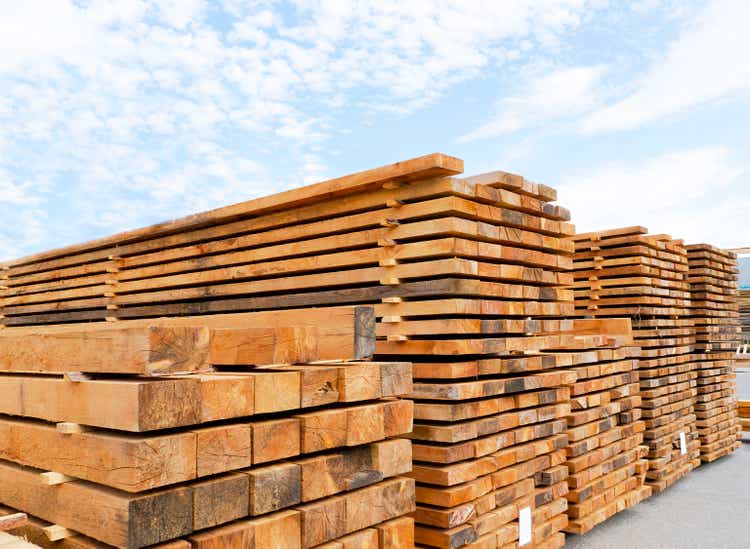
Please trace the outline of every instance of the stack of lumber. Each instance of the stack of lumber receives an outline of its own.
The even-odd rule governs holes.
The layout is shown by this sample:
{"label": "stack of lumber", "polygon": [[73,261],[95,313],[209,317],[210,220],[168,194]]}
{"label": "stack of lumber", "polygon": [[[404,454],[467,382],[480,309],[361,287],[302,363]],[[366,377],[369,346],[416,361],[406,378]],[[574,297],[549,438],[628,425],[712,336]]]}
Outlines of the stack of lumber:
{"label": "stack of lumber", "polygon": [[651,495],[651,487],[643,485],[648,464],[644,458],[649,449],[642,445],[645,423],[641,419],[638,357],[640,350],[633,342],[630,319],[596,319],[575,321],[576,334],[599,334],[606,337],[605,346],[589,347],[591,339],[579,338],[578,345],[565,351],[558,350],[558,360],[565,360],[567,367],[575,373],[577,380],[571,387],[571,413],[566,417],[568,441],[565,464],[568,470],[568,511],[569,521],[565,532],[583,535],[615,514],[636,504]]}
{"label": "stack of lumber", "polygon": [[[387,278],[393,291],[379,310],[383,311],[378,330],[377,357],[382,360],[407,360],[414,363],[415,426],[412,434],[414,465],[411,475],[416,481],[415,539],[417,546],[439,548],[562,547],[566,523],[565,417],[570,413],[568,384],[575,379],[568,371],[551,371],[556,361],[539,352],[544,348],[564,346],[573,336],[559,334],[571,322],[560,319],[573,312],[572,293],[562,287],[569,284],[572,246],[563,238],[573,232],[566,211],[549,203],[556,198],[553,190],[510,174],[497,172],[461,180],[465,198],[454,203],[478,230],[467,233],[460,253],[473,264],[457,282],[424,264],[420,272],[432,275],[431,286],[440,293],[440,300],[412,294],[410,283],[397,276]],[[435,247],[438,241],[425,233],[419,242]],[[394,275],[407,264],[393,264]],[[413,204],[403,204],[393,212],[397,214]],[[445,223],[444,217],[432,222]]]}
{"label": "stack of lumber", "polygon": [[743,341],[750,342],[750,288],[743,287],[739,291],[738,304],[739,302],[740,321],[742,329],[742,337]]}
{"label": "stack of lumber", "polygon": [[412,430],[412,402],[395,398],[412,392],[411,364],[366,361],[374,347],[374,311],[364,306],[47,326],[10,328],[0,331],[0,499],[1,504],[34,517],[24,535],[48,546],[56,540],[74,538],[84,545],[136,548],[167,543],[164,547],[263,547],[305,548],[321,546],[410,547],[413,536],[414,480],[401,476],[411,470],[411,442],[403,437]]}
{"label": "stack of lumber", "polygon": [[739,291],[738,303],[739,307],[739,318],[741,326],[741,340],[740,345],[737,350],[737,367],[750,367],[750,288],[741,288]]}
{"label": "stack of lumber", "polygon": [[[528,544],[526,537],[541,547],[560,546],[566,519],[564,494],[558,491],[564,480],[536,490],[534,475],[563,465],[568,394],[565,375],[525,375],[546,368],[541,349],[565,347],[558,330],[573,311],[570,268],[573,245],[564,238],[575,233],[566,210],[551,203],[557,198],[554,190],[502,171],[461,179],[462,161],[439,154],[434,154],[139,230],[14,261],[4,265],[1,315],[7,327],[86,321],[122,322],[126,319],[360,304],[374,305],[378,321],[375,359],[394,362],[413,361],[420,384],[413,396],[423,408],[413,438],[425,448],[420,458],[418,501],[435,509],[438,524],[454,524],[447,516],[460,505],[480,505],[483,513],[458,522],[474,521],[463,543]],[[440,546],[460,538],[420,517],[419,544]],[[462,475],[426,480],[427,470],[461,461]],[[517,508],[524,502],[523,527],[519,533]],[[464,453],[481,444],[486,444],[475,457]],[[428,447],[447,454],[429,457]]]}
{"label": "stack of lumber", "polygon": [[645,425],[644,438],[648,451],[649,468],[646,474],[646,483],[656,492],[662,491],[700,464],[694,405],[698,393],[693,353],[695,338],[692,320],[689,316],[690,295],[687,277],[688,259],[683,243],[665,235],[649,235],[643,226],[580,234],[573,237],[576,247],[574,267],[577,314],[599,318],[614,317],[631,318],[636,345],[641,347],[639,367],[642,413]]}
{"label": "stack of lumber", "polygon": [[[476,242],[484,240],[482,221],[495,215],[511,215],[518,226],[524,227],[524,215],[502,211],[495,188],[477,196],[474,185],[447,177],[461,172],[463,161],[438,153],[422,157],[76,245],[29,256],[0,265],[0,319],[5,326],[14,326],[267,310],[374,302],[393,294],[392,281],[444,277],[449,280],[440,287],[424,281],[406,285],[404,290],[418,296],[440,296],[446,284],[466,290],[456,278],[480,268],[491,271],[490,265],[458,258],[477,253],[485,260],[500,251],[491,246],[484,248]],[[499,235],[506,243],[528,235],[520,230]],[[555,229],[559,223],[540,222],[543,230]],[[418,242],[425,235],[434,235],[434,242]],[[499,269],[486,273],[490,279],[499,277]],[[521,200],[516,192],[511,199]]]}
{"label": "stack of lumber", "polygon": [[737,393],[735,369],[735,354],[740,341],[740,328],[737,298],[739,270],[736,254],[722,250],[707,244],[687,245],[689,264],[689,277],[691,296],[691,315],[695,323],[696,341],[696,353],[694,358],[698,374],[697,401],[695,406],[702,462],[710,462],[729,454],[740,447],[741,428],[737,420]]}

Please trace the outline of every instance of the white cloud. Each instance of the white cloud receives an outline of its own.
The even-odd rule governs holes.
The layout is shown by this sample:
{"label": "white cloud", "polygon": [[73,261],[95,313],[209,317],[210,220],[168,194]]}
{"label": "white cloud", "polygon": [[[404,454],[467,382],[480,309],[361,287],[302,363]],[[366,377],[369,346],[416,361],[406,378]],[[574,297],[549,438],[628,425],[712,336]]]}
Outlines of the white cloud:
{"label": "white cloud", "polygon": [[663,60],[654,64],[646,74],[630,87],[634,90],[628,96],[612,105],[593,112],[582,121],[581,129],[588,133],[633,129],[667,116],[682,112],[701,104],[727,97],[742,91],[750,90],[750,63],[747,58],[750,47],[750,3],[745,0],[712,0],[706,7],[670,46]]}
{"label": "white cloud", "polygon": [[653,233],[666,233],[689,242],[707,242],[721,246],[735,246],[750,233],[750,219],[747,215],[750,199],[746,191],[750,182],[750,166],[737,162],[726,148],[718,147],[675,151],[651,158],[638,165],[614,164],[599,166],[592,171],[564,176],[558,186],[560,202],[571,210],[573,221],[580,232],[636,225],[643,225]]}
{"label": "white cloud", "polygon": [[199,0],[27,0],[0,3],[0,118],[0,188],[22,211],[13,218],[16,224],[26,221],[31,210],[49,212],[47,234],[41,239],[37,220],[26,238],[0,228],[0,256],[8,257],[42,243],[46,247],[67,243],[61,239],[86,238],[249,197],[251,181],[256,195],[276,191],[281,174],[271,174],[263,164],[265,158],[283,157],[298,159],[287,163],[283,185],[300,184],[327,174],[326,155],[320,152],[321,143],[351,126],[338,113],[356,111],[364,121],[383,115],[407,115],[439,99],[447,89],[486,70],[525,62],[580,24],[582,14],[590,12],[586,0],[556,0],[405,2],[398,0],[344,2],[305,0],[218,3]]}
{"label": "white cloud", "polygon": [[605,70],[604,66],[583,66],[564,68],[533,78],[524,86],[519,94],[501,99],[496,106],[496,113],[491,120],[459,138],[459,142],[466,142],[488,138],[546,124],[561,119],[579,115],[592,109],[599,100],[596,91]]}

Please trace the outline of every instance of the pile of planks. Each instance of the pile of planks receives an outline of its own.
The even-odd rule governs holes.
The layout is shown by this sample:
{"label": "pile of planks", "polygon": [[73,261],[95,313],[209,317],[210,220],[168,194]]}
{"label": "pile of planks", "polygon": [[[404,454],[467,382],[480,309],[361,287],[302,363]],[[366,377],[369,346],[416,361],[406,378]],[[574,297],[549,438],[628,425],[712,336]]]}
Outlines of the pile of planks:
{"label": "pile of planks", "polygon": [[137,548],[168,542],[164,547],[258,547],[306,548],[319,546],[408,547],[413,543],[413,520],[405,516],[414,510],[414,480],[401,476],[411,470],[411,442],[403,436],[412,430],[413,403],[395,397],[412,392],[411,364],[368,361],[374,348],[374,310],[366,307],[344,307],[36,327],[7,328],[0,333],[0,504],[28,513],[33,520],[22,533],[47,545],[62,538],[84,546]]}
{"label": "pile of planks", "polygon": [[[561,318],[573,312],[570,268],[573,245],[564,239],[574,233],[567,210],[550,203],[557,198],[554,190],[502,171],[461,179],[462,161],[444,155],[434,154],[104,239],[17,260],[5,265],[2,313],[5,326],[28,326],[88,320],[119,323],[129,319],[345,305],[373,305],[377,319],[376,360],[416,363],[414,373],[421,384],[411,398],[424,404],[414,438],[423,446],[470,448],[477,439],[495,438],[499,457],[459,454],[466,480],[419,481],[417,500],[446,511],[482,498],[482,525],[463,538],[465,543],[493,536],[499,546],[531,539],[542,547],[562,544],[566,504],[559,483],[537,489],[533,477],[564,462],[565,420],[569,406],[564,374],[541,375],[548,365],[538,351],[561,346]],[[434,526],[440,541],[425,536],[429,525],[423,521],[417,534],[422,544],[445,544],[441,527]],[[529,508],[519,534],[517,507],[524,497]],[[423,467],[442,466],[452,462],[422,455]],[[447,391],[447,398],[434,398],[434,392]],[[445,495],[428,500],[429,491]]]}
{"label": "pile of planks", "polygon": [[750,288],[741,288],[739,291],[738,301],[739,307],[739,316],[741,328],[741,347],[738,348],[738,367],[744,362],[746,367],[750,364]]}
{"label": "pile of planks", "polygon": [[[571,413],[566,417],[568,441],[565,464],[568,470],[568,509],[569,523],[564,531],[583,535],[615,514],[636,504],[651,495],[651,488],[643,485],[648,465],[644,458],[649,448],[642,445],[645,425],[641,419],[638,357],[640,350],[633,342],[630,319],[575,320],[575,331],[578,336],[576,348],[570,345],[568,351],[557,351],[559,360],[564,360],[568,368],[576,374],[576,382],[571,385]],[[591,338],[579,337],[588,334],[602,335],[605,339],[592,348]]]}
{"label": "pile of planks", "polygon": [[[556,361],[540,352],[544,348],[561,346],[572,337],[558,334],[569,322],[560,318],[573,312],[572,293],[562,288],[570,282],[571,246],[563,238],[573,232],[567,211],[549,203],[556,198],[553,190],[510,174],[498,172],[461,180],[463,199],[453,201],[457,213],[475,228],[466,232],[459,252],[466,267],[459,280],[453,280],[424,262],[410,264],[432,278],[430,284],[439,297],[414,295],[411,284],[397,275],[386,279],[393,292],[386,300],[378,330],[377,357],[383,360],[407,360],[414,363],[415,426],[412,434],[414,465],[411,475],[416,481],[415,539],[418,547],[452,548],[465,547],[562,547],[566,517],[565,418],[570,410],[568,384],[575,378],[567,371],[549,371]],[[432,220],[433,225],[444,225],[454,213],[446,212]],[[434,246],[439,242],[432,235],[423,235],[420,242]],[[394,275],[407,265],[393,264]]]}
{"label": "pile of planks", "polygon": [[577,314],[599,318],[628,316],[632,321],[635,342],[641,349],[639,368],[642,413],[646,427],[644,437],[648,452],[649,469],[646,474],[646,484],[659,493],[700,464],[694,407],[697,394],[697,375],[692,353],[695,340],[693,321],[689,316],[690,290],[687,277],[688,265],[687,251],[682,243],[666,235],[649,235],[644,227],[628,227],[619,229],[579,234],[573,237],[576,247],[574,266]]}
{"label": "pile of planks", "polygon": [[740,447],[741,428],[737,420],[737,389],[735,379],[735,354],[740,341],[741,332],[737,300],[739,289],[739,270],[736,254],[722,250],[707,244],[687,245],[689,264],[689,277],[691,296],[691,315],[695,323],[696,341],[695,361],[698,375],[697,400],[695,404],[702,462],[710,462],[729,454]]}
{"label": "pile of planks", "polygon": [[[9,434],[0,461],[0,502],[33,515],[25,533],[31,540],[64,527],[73,538],[129,548],[181,539],[173,548],[232,545],[267,547],[269,536],[285,547],[482,547],[562,547],[565,531],[581,533],[651,493],[662,489],[696,464],[692,319],[688,318],[687,253],[679,243],[635,229],[577,236],[567,210],[554,204],[555,190],[503,171],[462,178],[463,161],[441,154],[432,154],[137,230],[0,264],[0,357],[0,428]],[[632,318],[631,328],[609,317]],[[38,487],[40,476],[52,486]]]}
{"label": "pile of planks", "polygon": [[[498,251],[491,245],[482,247],[484,225],[480,222],[502,212],[496,190],[447,177],[461,172],[463,162],[438,153],[119,234],[1,264],[0,315],[4,326],[15,326],[211,314],[379,302],[383,298],[405,294],[424,297],[444,295],[447,287],[463,289],[459,278],[481,265],[464,257],[488,257]],[[504,242],[515,241],[515,233],[493,229]],[[438,277],[448,280],[441,285],[423,281]],[[523,214],[511,212],[519,226],[523,226]],[[413,280],[396,291],[392,285]],[[520,201],[520,195],[511,192],[513,201]],[[498,273],[487,272],[488,277],[497,279]]]}

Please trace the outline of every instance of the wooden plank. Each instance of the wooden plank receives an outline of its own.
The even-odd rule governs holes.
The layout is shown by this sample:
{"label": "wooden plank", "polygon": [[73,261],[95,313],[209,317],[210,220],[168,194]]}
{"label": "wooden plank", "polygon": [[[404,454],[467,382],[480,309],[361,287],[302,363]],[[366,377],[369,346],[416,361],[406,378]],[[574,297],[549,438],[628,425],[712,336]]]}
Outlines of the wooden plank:
{"label": "wooden plank", "polygon": [[187,538],[194,549],[218,549],[226,547],[248,548],[275,547],[282,549],[300,549],[300,516],[296,511],[283,511],[250,520],[242,520],[220,527],[193,534]]}
{"label": "wooden plank", "polygon": [[233,473],[212,478],[191,484],[192,500],[192,530],[196,531],[221,525],[228,522],[248,516],[249,512],[249,477],[243,473]]}
{"label": "wooden plank", "polygon": [[[400,406],[406,409],[406,420],[402,420],[398,426],[390,427],[394,424],[391,412],[397,404],[378,402],[373,404],[346,407],[312,412],[295,416],[301,421],[302,443],[302,453],[310,453],[345,446],[353,446],[381,440],[388,436],[395,436],[406,432],[409,413],[408,404]],[[391,401],[398,404],[403,401]],[[392,431],[387,434],[387,427]]]}
{"label": "wooden plank", "polygon": [[209,330],[202,327],[176,326],[156,326],[124,328],[101,325],[82,330],[57,333],[53,332],[15,334],[13,330],[0,330],[0,371],[22,371],[46,373],[87,372],[122,373],[152,375],[208,369]]}
{"label": "wooden plank", "polygon": [[[81,424],[128,431],[144,431],[190,425],[201,422],[205,403],[216,401],[200,396],[205,385],[193,378],[143,380],[139,379],[105,379],[89,380],[73,383],[60,377],[14,375],[0,375],[0,413],[16,416],[26,416],[54,422],[68,421]],[[212,419],[222,419],[234,415],[220,414],[212,411],[207,415]],[[238,400],[238,395],[232,391],[232,400],[222,396],[222,400],[233,401]]]}
{"label": "wooden plank", "polygon": [[256,422],[250,424],[252,432],[252,460],[253,464],[265,463],[299,455],[301,451],[301,422],[299,418],[286,418],[282,419]]}
{"label": "wooden plank", "polygon": [[302,494],[302,468],[297,463],[282,463],[250,470],[247,472],[250,482],[249,498],[250,502],[250,515],[258,515],[268,513],[289,507],[301,502]]}
{"label": "wooden plank", "polygon": [[410,517],[401,517],[378,525],[377,527],[380,549],[397,549],[414,546],[414,519]]}
{"label": "wooden plank", "polygon": [[252,463],[252,457],[254,448],[252,436],[252,426],[245,424],[230,424],[211,427],[207,427],[194,431],[196,449],[195,458],[196,477],[203,477],[218,473],[249,467]]}
{"label": "wooden plank", "polygon": [[122,435],[91,431],[73,435],[65,435],[58,432],[53,425],[26,420],[11,420],[1,419],[0,424],[0,458],[22,464],[95,482],[130,492],[135,492],[182,482],[196,477],[196,436],[190,433],[158,435],[134,438]]}
{"label": "wooden plank", "polygon": [[61,525],[109,544],[121,547],[137,548],[180,537],[189,533],[192,527],[192,507],[190,488],[175,488],[138,495],[127,495],[80,481],[71,482],[56,486],[46,486],[38,482],[39,471],[2,462],[0,466],[0,502],[13,505],[23,511],[53,523]]}
{"label": "wooden plank", "polygon": [[[71,536],[54,543],[50,543],[45,533],[45,529],[51,524],[34,516],[29,516],[28,524],[18,529],[14,530],[14,534],[24,538],[38,546],[43,547],[53,547],[61,549],[111,549],[112,546],[77,533]],[[154,549],[190,549],[191,546],[189,542],[184,540],[176,540],[153,545]],[[0,515],[14,513],[14,509],[0,506]]]}
{"label": "wooden plank", "polygon": [[301,501],[308,502],[366,486],[390,477],[406,473],[411,469],[411,443],[405,439],[394,439],[359,447],[293,461],[301,470]]}
{"label": "wooden plank", "polygon": [[72,382],[61,377],[26,375],[0,375],[0,413],[42,419],[56,423],[65,421],[84,425],[137,432],[193,425],[209,422],[343,402],[352,402],[408,394],[412,387],[410,363],[361,362],[327,363],[322,364],[268,367],[250,372],[220,372],[149,379],[119,379],[95,378]]}
{"label": "wooden plank", "polygon": [[404,515],[414,510],[414,484],[411,479],[397,478],[384,481],[375,485],[353,491],[341,496],[323,499],[318,502],[310,503],[297,508],[301,516],[302,530],[302,547],[306,548],[325,543],[349,534]]}
{"label": "wooden plank", "polygon": [[[374,348],[375,317],[372,307],[358,306],[215,315],[162,319],[129,320],[116,326],[95,324],[43,327],[20,327],[0,331],[0,370],[20,369],[9,362],[42,361],[50,354],[86,349],[90,356],[81,354],[69,359],[74,365],[63,371],[107,371],[89,364],[106,345],[117,345],[103,356],[124,360],[127,356],[119,357],[114,353],[132,353],[147,358],[152,345],[153,360],[159,360],[157,373],[206,369],[209,361],[214,364],[273,364],[279,362],[370,358]],[[128,370],[124,364],[108,373],[142,373],[145,368]],[[11,350],[17,346],[23,354],[15,356]]]}

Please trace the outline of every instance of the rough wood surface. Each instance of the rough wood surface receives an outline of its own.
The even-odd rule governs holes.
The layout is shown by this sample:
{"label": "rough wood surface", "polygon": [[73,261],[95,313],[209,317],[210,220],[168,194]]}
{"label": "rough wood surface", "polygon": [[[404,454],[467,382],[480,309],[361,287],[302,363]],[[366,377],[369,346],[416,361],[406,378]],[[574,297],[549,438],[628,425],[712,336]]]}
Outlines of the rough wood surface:
{"label": "rough wood surface", "polygon": [[106,325],[99,326],[62,332],[16,333],[12,330],[0,330],[0,371],[11,372],[63,373],[68,372],[92,372],[155,375],[208,369],[209,332],[207,328],[196,326],[154,326],[123,328]]}
{"label": "rough wood surface", "polygon": [[192,528],[192,507],[190,488],[173,488],[169,490],[152,492],[142,495],[130,495],[105,489],[80,481],[66,483],[58,486],[44,486],[37,479],[40,471],[0,462],[0,502],[14,507],[52,523],[62,525],[73,530],[118,547],[137,548],[176,538],[189,533]]}

